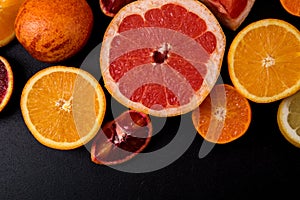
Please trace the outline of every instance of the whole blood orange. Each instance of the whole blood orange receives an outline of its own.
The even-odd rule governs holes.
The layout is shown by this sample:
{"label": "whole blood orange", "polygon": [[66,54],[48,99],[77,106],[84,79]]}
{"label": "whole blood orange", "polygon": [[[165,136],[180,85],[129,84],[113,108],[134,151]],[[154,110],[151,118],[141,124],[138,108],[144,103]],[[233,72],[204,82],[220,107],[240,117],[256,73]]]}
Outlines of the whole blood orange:
{"label": "whole blood orange", "polygon": [[10,65],[6,59],[4,57],[0,56],[0,112],[2,111],[7,104],[11,96],[13,88],[13,81],[14,83],[13,74]]}
{"label": "whole blood orange", "polygon": [[150,0],[146,1],[135,1],[122,8],[115,16],[112,20],[105,33],[100,55],[100,66],[105,86],[114,98],[124,105],[135,110],[156,116],[174,116],[186,113],[196,108],[205,98],[215,83],[219,75],[225,48],[225,36],[217,20],[204,4],[193,0]]}
{"label": "whole blood orange", "polygon": [[248,100],[239,93],[237,91],[234,87],[226,84],[217,84],[213,89],[209,95],[198,108],[193,111],[192,116],[192,120],[195,127],[199,134],[206,140],[214,143],[223,144],[231,142],[239,138],[244,135],[248,128],[250,124],[251,120],[251,108]]}
{"label": "whole blood orange", "polygon": [[152,134],[152,126],[151,121],[148,115],[133,110],[129,110],[124,112],[114,120],[107,123],[104,126],[94,139],[91,150],[91,158],[94,163],[99,164],[111,165],[118,164],[122,163],[129,160],[139,153],[144,150],[150,141]]}
{"label": "whole blood orange", "polygon": [[81,50],[86,43],[91,33],[93,22],[93,14],[91,9],[85,0],[27,0],[20,8],[15,23],[15,30],[17,39],[32,56],[38,60],[52,63],[62,61],[71,57]]}

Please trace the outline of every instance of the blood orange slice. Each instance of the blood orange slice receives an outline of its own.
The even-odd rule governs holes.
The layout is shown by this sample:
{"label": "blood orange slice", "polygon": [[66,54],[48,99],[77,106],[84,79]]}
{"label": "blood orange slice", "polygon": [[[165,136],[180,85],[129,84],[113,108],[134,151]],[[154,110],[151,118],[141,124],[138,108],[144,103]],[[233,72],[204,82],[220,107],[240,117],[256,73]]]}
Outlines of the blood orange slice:
{"label": "blood orange slice", "polygon": [[91,150],[91,158],[94,163],[99,164],[111,165],[118,164],[122,163],[129,160],[142,151],[143,151],[150,141],[152,134],[152,125],[149,116],[143,113],[138,112],[133,110],[129,110],[124,112],[114,120],[107,123],[105,125],[97,135],[93,142]]}
{"label": "blood orange slice", "polygon": [[136,1],[134,0],[99,0],[100,7],[103,13],[108,16],[111,17],[112,17],[123,7],[131,2]]}
{"label": "blood orange slice", "polygon": [[0,112],[2,111],[7,104],[11,96],[13,88],[13,74],[10,65],[6,59],[4,57],[0,56]]}
{"label": "blood orange slice", "polygon": [[255,0],[199,0],[209,7],[222,24],[232,30],[236,30],[242,23],[246,18],[251,10],[255,2]]}
{"label": "blood orange slice", "polygon": [[105,33],[100,55],[100,66],[105,86],[112,96],[125,106],[151,115],[163,117],[168,116],[174,116],[186,113],[196,108],[208,94],[215,83],[219,75],[225,48],[225,36],[217,20],[204,4],[193,0],[149,0],[147,1],[136,1],[128,4],[119,11],[112,20]]}

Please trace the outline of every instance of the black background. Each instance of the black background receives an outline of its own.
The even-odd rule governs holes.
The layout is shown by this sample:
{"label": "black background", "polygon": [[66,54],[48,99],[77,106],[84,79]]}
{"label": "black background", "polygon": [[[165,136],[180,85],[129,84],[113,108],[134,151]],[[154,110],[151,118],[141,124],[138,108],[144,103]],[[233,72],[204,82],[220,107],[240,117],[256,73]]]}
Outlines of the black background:
{"label": "black background", "polygon": [[[189,198],[206,199],[219,199],[228,198],[235,199],[261,197],[262,194],[272,197],[279,195],[297,195],[299,187],[300,169],[300,150],[286,141],[279,131],[276,120],[277,110],[280,101],[266,104],[259,104],[251,102],[252,114],[251,126],[243,137],[226,145],[216,145],[206,157],[200,159],[198,155],[203,139],[197,134],[192,144],[182,156],[170,165],[161,169],[147,173],[128,173],[119,171],[106,166],[97,165],[91,162],[89,150],[84,147],[68,151],[61,151],[48,148],[37,142],[28,130],[23,121],[19,106],[22,89],[26,82],[33,74],[42,69],[53,64],[42,63],[32,58],[15,39],[8,45],[0,49],[0,55],[5,56],[10,63],[15,77],[15,86],[12,97],[7,106],[0,114],[0,148],[1,152],[0,169],[0,199],[140,199],[185,199]],[[225,83],[231,84],[227,70],[226,58],[229,45],[236,34],[249,23],[262,19],[269,18],[284,19],[300,29],[299,18],[289,15],[281,6],[279,0],[257,0],[251,12],[238,30],[232,31],[223,27],[227,38],[227,46],[221,73],[221,77]],[[89,0],[89,4],[93,10],[95,20],[93,32],[87,44],[80,53],[68,60],[57,64],[78,67],[91,50],[102,41],[103,34],[111,19],[102,14],[97,0]],[[162,147],[170,141],[176,133],[177,118],[167,119],[165,127],[152,140],[148,150],[153,150]],[[110,118],[108,113],[105,122]],[[111,98],[107,94],[108,102]]]}

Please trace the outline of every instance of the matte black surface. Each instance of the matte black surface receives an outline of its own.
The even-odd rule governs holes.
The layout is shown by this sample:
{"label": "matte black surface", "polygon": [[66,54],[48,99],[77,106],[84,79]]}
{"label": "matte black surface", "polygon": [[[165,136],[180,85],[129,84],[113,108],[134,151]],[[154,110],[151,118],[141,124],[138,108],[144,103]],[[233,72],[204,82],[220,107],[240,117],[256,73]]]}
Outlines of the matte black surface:
{"label": "matte black surface", "polygon": [[[259,197],[263,194],[272,197],[279,195],[297,195],[299,190],[300,166],[300,150],[286,141],[279,131],[276,120],[277,109],[280,102],[265,104],[251,103],[252,111],[252,120],[250,128],[243,137],[231,143],[224,145],[216,145],[206,157],[200,159],[198,155],[203,139],[197,135],[188,149],[182,156],[170,165],[162,169],[147,173],[131,173],[121,172],[106,166],[97,165],[91,162],[89,151],[84,147],[68,151],[60,151],[48,148],[37,142],[28,130],[23,121],[19,106],[21,92],[27,80],[36,72],[48,66],[53,65],[39,62],[32,58],[16,40],[0,50],[0,55],[6,57],[11,64],[15,78],[15,87],[12,98],[4,111],[0,113],[0,150],[1,154],[0,167],[0,199],[141,199],[186,199],[190,198],[205,199],[242,199]],[[285,20],[300,28],[299,18],[290,15],[282,8],[278,0],[257,0],[247,19],[237,31],[231,31],[224,28],[227,38],[227,50],[234,36],[249,23],[266,18],[276,18]],[[74,57],[66,61],[56,64],[78,67],[91,50],[102,41],[103,34],[111,18],[104,16],[101,11],[97,0],[89,1],[94,13],[95,21],[92,36],[82,51]],[[165,126],[152,140],[148,150],[160,149],[175,137],[178,118],[167,119]],[[227,51],[226,50],[221,76],[225,83],[231,84],[228,74],[226,60]],[[109,120],[110,107],[108,111],[105,121]],[[190,117],[188,113],[185,117]]]}

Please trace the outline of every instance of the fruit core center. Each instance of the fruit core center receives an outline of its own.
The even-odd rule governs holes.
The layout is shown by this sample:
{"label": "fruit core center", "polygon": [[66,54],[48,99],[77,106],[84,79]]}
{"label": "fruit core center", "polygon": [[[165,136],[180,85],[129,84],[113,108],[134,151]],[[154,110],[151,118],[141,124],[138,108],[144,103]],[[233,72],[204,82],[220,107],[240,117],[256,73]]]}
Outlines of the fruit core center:
{"label": "fruit core center", "polygon": [[275,65],[275,59],[271,56],[269,55],[263,59],[262,62],[263,67],[267,67],[265,68],[270,67],[274,65]]}
{"label": "fruit core center", "polygon": [[226,117],[226,109],[222,107],[217,107],[216,109],[215,107],[214,114],[215,118],[219,121],[224,121]]}
{"label": "fruit core center", "polygon": [[62,99],[62,98],[57,101],[56,102],[55,106],[59,107],[59,109],[67,112],[70,113],[72,109],[72,98],[73,100],[72,96],[69,100]]}
{"label": "fruit core center", "polygon": [[164,62],[168,57],[168,54],[171,49],[171,45],[167,43],[164,43],[159,49],[153,52],[153,59],[155,63],[160,64]]}

